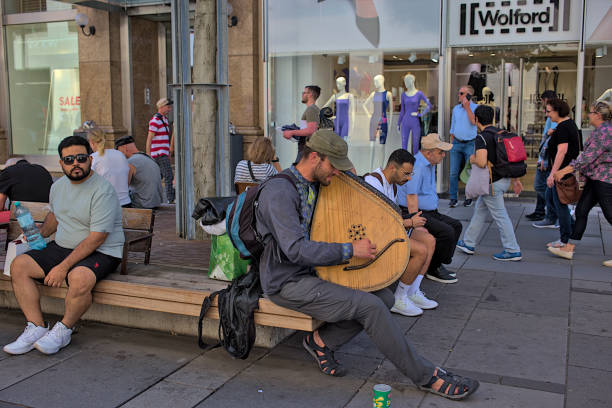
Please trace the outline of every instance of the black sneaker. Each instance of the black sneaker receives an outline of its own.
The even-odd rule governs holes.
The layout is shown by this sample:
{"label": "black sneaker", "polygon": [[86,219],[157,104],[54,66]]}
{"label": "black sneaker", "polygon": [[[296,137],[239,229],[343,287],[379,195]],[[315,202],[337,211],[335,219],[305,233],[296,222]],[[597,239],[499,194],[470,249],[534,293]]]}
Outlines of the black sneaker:
{"label": "black sneaker", "polygon": [[471,207],[473,203],[473,200],[471,199],[466,199],[463,204],[464,207]]}
{"label": "black sneaker", "polygon": [[526,215],[525,218],[532,221],[540,221],[544,219],[545,217],[545,213],[539,213],[534,211],[533,213],[529,214]]}
{"label": "black sneaker", "polygon": [[459,280],[455,277],[451,276],[446,268],[440,267],[434,272],[427,272],[425,277],[431,280],[442,283],[449,284],[455,283]]}
{"label": "black sneaker", "polygon": [[457,207],[458,200],[454,199],[451,199],[449,203],[449,207],[453,208]]}
{"label": "black sneaker", "polygon": [[442,273],[448,274],[450,276],[454,278],[456,278],[456,272],[448,270],[444,265],[441,265],[439,268],[440,271],[442,271]]}

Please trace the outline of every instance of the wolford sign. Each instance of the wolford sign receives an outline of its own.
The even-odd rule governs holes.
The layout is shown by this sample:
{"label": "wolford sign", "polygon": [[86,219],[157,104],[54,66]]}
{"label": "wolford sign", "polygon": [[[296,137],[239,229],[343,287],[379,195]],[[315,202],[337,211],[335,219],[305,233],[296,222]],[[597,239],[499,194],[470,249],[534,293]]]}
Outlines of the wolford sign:
{"label": "wolford sign", "polygon": [[524,43],[550,42],[578,40],[578,31],[580,15],[580,0],[497,0],[493,1],[479,0],[450,1],[449,20],[450,18],[449,45]]}

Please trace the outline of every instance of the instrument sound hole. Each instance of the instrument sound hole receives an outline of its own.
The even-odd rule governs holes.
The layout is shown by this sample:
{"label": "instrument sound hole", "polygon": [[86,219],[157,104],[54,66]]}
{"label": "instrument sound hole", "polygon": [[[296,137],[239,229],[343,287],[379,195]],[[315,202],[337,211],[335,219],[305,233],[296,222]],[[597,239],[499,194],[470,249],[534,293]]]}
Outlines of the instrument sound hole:
{"label": "instrument sound hole", "polygon": [[351,239],[355,241],[360,240],[366,238],[366,227],[360,224],[356,224],[358,225],[353,225],[348,229],[348,233],[349,239]]}

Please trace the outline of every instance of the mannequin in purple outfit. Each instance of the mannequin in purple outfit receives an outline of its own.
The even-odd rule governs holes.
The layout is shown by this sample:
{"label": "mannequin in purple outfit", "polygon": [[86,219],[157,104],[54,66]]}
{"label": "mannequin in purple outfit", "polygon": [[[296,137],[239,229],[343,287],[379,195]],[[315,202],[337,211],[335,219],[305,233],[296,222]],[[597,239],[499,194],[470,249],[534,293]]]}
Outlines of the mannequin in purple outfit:
{"label": "mannequin in purple outfit", "polygon": [[337,92],[332,95],[323,107],[327,107],[335,104],[334,132],[346,140],[349,135],[349,130],[353,128],[354,120],[355,105],[353,95],[346,91],[346,80],[343,76],[336,79]]}
{"label": "mannequin in purple outfit", "polygon": [[[407,149],[410,134],[412,134],[412,153],[416,154],[419,150],[421,128],[419,118],[431,109],[431,104],[422,91],[416,89],[415,84],[415,76],[407,73],[404,77],[404,82],[406,86],[406,91],[401,94],[401,108],[398,120],[398,128],[401,132],[402,138],[402,148]],[[426,106],[422,112],[418,112],[421,102],[425,102]]]}

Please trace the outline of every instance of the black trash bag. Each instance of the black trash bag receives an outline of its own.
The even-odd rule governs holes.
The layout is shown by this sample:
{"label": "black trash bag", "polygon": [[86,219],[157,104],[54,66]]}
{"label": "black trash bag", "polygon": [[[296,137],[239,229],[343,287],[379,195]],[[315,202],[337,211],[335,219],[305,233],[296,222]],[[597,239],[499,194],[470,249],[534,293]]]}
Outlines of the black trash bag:
{"label": "black trash bag", "polygon": [[235,197],[209,197],[207,198],[202,198],[199,200],[192,213],[192,218],[197,220],[202,218],[201,223],[203,225],[214,225],[224,220],[226,216],[226,209],[235,199]]}
{"label": "black trash bag", "polygon": [[[246,274],[233,280],[229,286],[206,297],[203,302],[198,323],[198,345],[204,349],[216,347],[222,345],[231,356],[241,359],[247,359],[255,341],[256,333],[254,318],[254,311],[258,306],[258,302],[262,293],[257,266],[252,263],[251,270]],[[202,339],[202,321],[216,296],[218,300],[219,322],[219,344],[211,346],[205,344]]]}

